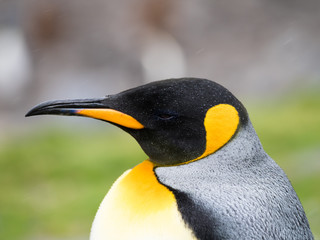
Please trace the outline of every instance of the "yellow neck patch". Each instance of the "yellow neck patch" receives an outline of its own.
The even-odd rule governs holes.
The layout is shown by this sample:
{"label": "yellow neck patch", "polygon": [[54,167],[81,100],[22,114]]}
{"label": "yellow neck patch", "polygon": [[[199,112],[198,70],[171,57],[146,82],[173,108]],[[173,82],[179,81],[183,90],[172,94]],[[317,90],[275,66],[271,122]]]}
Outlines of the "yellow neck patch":
{"label": "yellow neck patch", "polygon": [[138,165],[131,170],[126,171],[114,184],[101,204],[94,221],[91,233],[90,240],[117,240],[122,239],[139,240],[143,239],[162,240],[175,240],[179,239],[188,240],[192,240],[196,239],[191,231],[184,222],[178,209],[175,197],[173,193],[158,181],[153,170],[154,166],[151,162],[147,160]]}
{"label": "yellow neck patch", "polygon": [[173,193],[166,188],[166,187],[159,183],[153,171],[154,166],[151,162],[147,160],[138,165],[130,171],[128,175],[122,180],[118,190],[121,191],[121,187],[125,193],[125,199],[121,199],[124,205],[130,209],[133,213],[138,214],[148,214],[160,211],[175,203],[175,198]]}

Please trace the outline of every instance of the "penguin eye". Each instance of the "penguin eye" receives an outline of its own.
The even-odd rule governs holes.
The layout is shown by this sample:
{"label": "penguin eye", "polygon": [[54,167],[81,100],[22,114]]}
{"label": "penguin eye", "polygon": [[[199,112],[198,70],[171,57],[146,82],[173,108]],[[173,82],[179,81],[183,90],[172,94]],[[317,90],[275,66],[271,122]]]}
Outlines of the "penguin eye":
{"label": "penguin eye", "polygon": [[162,113],[164,114],[159,114],[158,117],[159,119],[164,120],[170,120],[174,118],[175,118],[175,116],[170,114],[168,114]]}

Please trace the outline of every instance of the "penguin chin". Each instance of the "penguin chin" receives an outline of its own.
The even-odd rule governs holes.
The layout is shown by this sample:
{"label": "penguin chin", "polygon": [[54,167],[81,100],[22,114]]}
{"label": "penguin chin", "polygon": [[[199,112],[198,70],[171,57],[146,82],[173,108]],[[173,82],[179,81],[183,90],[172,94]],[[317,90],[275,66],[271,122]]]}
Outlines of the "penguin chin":
{"label": "penguin chin", "polygon": [[181,164],[185,162],[188,162],[189,160],[194,158],[194,156],[187,152],[181,151],[180,152],[177,148],[171,151],[168,149],[164,148],[160,148],[152,146],[149,144],[144,145],[143,143],[139,143],[143,151],[145,152],[149,159],[154,165],[159,166],[168,166]]}
{"label": "penguin chin", "polygon": [[162,140],[159,138],[155,139],[145,138],[143,131],[144,132],[148,132],[148,129],[135,130],[129,129],[124,130],[136,139],[141,148],[149,158],[150,161],[156,166],[169,166],[183,164],[199,157],[204,152],[205,140],[193,140],[198,143],[189,143],[186,141],[179,141],[179,144],[175,139],[166,140]]}

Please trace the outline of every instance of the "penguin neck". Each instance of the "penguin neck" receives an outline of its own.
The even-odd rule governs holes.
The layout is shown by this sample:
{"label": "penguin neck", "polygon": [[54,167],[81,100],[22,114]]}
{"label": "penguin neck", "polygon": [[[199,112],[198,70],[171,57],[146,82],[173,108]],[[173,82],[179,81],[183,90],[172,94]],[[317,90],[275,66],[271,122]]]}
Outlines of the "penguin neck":
{"label": "penguin neck", "polygon": [[[198,158],[179,164],[170,166],[180,166],[198,162],[209,161],[211,166],[217,164],[217,166],[232,165],[239,166],[239,161],[243,166],[247,160],[249,164],[250,159],[254,159],[259,156],[267,155],[263,149],[262,145],[260,141],[250,120],[248,119],[244,125],[240,125],[238,130],[229,142],[215,152],[202,158]],[[161,166],[155,165],[155,167],[171,167],[169,166]]]}
{"label": "penguin neck", "polygon": [[[268,156],[265,152],[249,118],[245,125],[241,125],[238,130],[229,142],[215,152],[202,158],[197,159],[193,160],[177,165],[172,166],[180,166],[187,165],[195,163],[196,165],[197,163],[201,164],[205,162],[206,166],[222,167],[228,165],[231,167],[232,165],[238,169],[238,166],[243,166],[250,163],[252,159],[260,158],[263,159],[262,156]],[[210,163],[206,162],[209,161]]]}
{"label": "penguin neck", "polygon": [[249,165],[250,159],[254,159],[259,156],[267,156],[256,133],[254,129],[250,120],[248,119],[247,123],[239,128],[238,132],[233,137],[227,144],[220,149],[214,153],[206,157],[218,165],[227,165],[225,164],[239,166],[239,161],[241,161],[241,165],[246,164],[247,160]]}
{"label": "penguin neck", "polygon": [[253,127],[250,121],[248,120],[247,124],[240,127],[238,131],[230,141],[216,152],[196,161],[181,165],[165,167],[155,167],[155,173],[161,183],[167,186],[174,186],[177,184],[189,188],[190,183],[188,180],[193,179],[196,183],[200,177],[200,179],[211,179],[210,182],[215,178],[224,181],[235,173],[244,172],[252,166],[259,163],[260,161],[264,161],[268,156],[264,151]]}

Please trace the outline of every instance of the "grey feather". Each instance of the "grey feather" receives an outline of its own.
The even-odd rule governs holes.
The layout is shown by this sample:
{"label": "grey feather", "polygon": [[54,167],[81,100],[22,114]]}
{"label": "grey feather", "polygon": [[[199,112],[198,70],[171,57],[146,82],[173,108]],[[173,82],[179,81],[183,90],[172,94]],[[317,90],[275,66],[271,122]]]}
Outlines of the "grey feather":
{"label": "grey feather", "polygon": [[200,160],[184,165],[168,167],[159,167],[155,169],[156,175],[161,183],[186,194],[201,208],[205,210],[207,215],[213,219],[212,223],[207,222],[207,228],[211,228],[220,239],[313,239],[303,208],[289,180],[281,168],[265,153],[250,121],[240,129],[234,138],[218,151]]}

